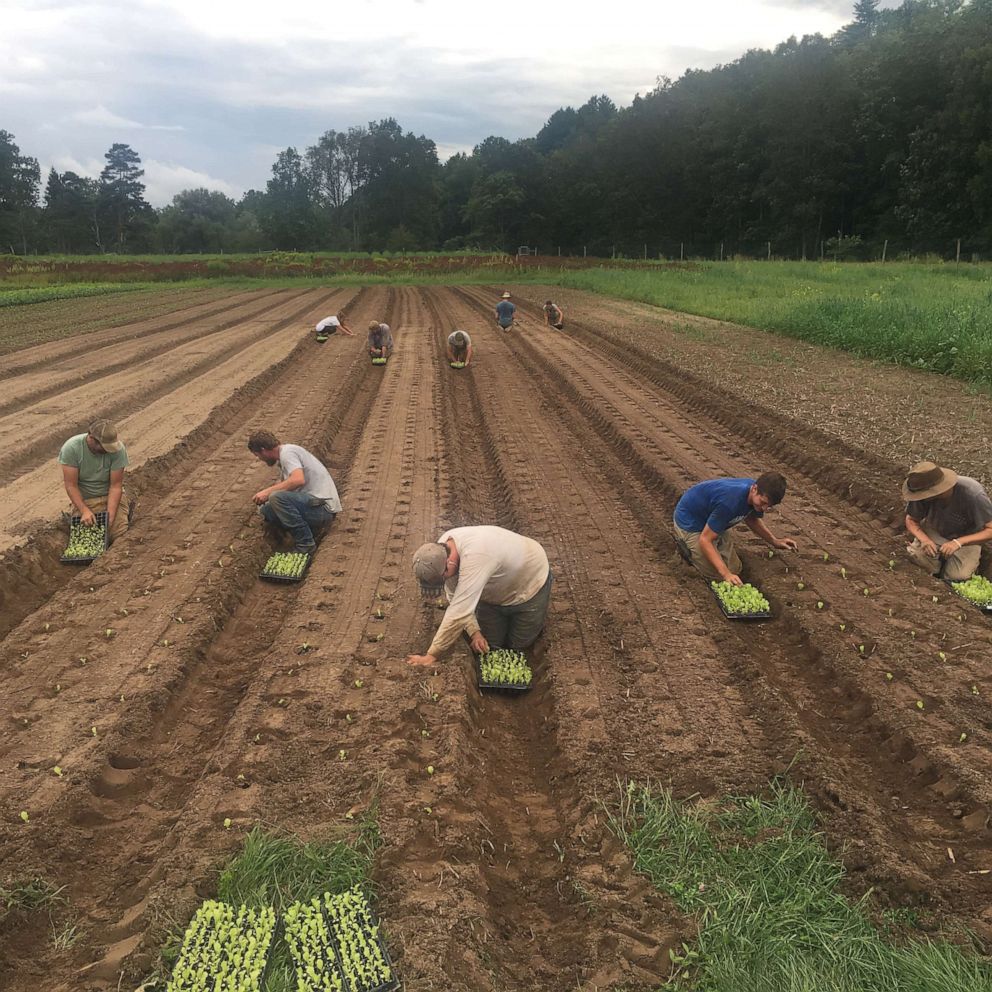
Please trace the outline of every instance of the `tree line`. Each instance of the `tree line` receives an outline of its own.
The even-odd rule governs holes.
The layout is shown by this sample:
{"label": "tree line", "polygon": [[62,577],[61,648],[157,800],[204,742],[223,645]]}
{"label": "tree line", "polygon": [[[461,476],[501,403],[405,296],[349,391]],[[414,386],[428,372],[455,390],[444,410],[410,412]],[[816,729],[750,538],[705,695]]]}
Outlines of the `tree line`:
{"label": "tree line", "polygon": [[522,244],[600,255],[612,252],[684,254],[778,254],[793,257],[878,251],[885,244],[896,250],[945,253],[960,238],[971,252],[992,252],[992,0],[906,0],[899,9],[878,10],[878,0],[856,0],[853,21],[832,37],[791,38],[771,50],[751,50],[735,61],[708,71],[689,71],[676,81],[661,77],[653,91],[620,109],[605,95],[556,111],[534,137],[513,141],[490,135],[471,151],[440,163],[433,140],[407,132],[392,118],[322,135],[302,152],[292,146],[278,154],[265,190],[249,190],[239,201],[204,189],[185,190],[159,211],[146,204],[139,155],[126,144],[113,144],[98,179],[50,170],[42,192],[38,160],[22,155],[12,135],[0,129],[0,250],[19,252],[208,252],[264,249],[343,250],[513,249]]}

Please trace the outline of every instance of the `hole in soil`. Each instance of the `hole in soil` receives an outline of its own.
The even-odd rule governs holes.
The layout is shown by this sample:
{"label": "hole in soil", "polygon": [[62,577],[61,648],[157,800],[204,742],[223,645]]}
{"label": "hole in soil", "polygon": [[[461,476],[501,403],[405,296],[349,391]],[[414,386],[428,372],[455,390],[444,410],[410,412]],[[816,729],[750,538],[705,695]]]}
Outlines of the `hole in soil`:
{"label": "hole in soil", "polygon": [[120,770],[132,770],[140,767],[142,763],[141,759],[134,756],[122,754],[112,753],[109,758],[109,763],[112,768]]}

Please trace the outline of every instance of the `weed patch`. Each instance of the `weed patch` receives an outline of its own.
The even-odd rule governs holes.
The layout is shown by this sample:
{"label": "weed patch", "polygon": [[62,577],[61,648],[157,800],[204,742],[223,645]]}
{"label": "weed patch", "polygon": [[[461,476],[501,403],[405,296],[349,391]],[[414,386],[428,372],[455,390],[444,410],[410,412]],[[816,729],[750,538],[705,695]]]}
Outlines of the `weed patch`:
{"label": "weed patch", "polygon": [[674,987],[709,992],[810,992],[829,989],[833,992],[970,992],[992,988],[992,964],[950,942],[885,936],[872,921],[870,892],[854,903],[840,892],[845,870],[829,853],[802,792],[785,784],[773,783],[767,797],[733,797],[716,804],[677,802],[668,791],[629,784],[623,789],[618,807],[610,811],[612,828],[634,853],[636,867],[684,911],[697,917],[699,929],[696,944],[672,955]]}

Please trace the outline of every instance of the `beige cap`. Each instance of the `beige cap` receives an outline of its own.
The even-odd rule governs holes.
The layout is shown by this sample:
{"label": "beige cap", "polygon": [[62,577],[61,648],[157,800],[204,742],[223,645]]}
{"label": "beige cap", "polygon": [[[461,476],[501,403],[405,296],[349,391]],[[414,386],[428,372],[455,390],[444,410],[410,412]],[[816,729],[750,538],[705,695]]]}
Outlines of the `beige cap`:
{"label": "beige cap", "polygon": [[949,469],[941,468],[929,460],[915,464],[910,471],[902,487],[902,496],[908,502],[924,500],[941,494],[953,488],[958,480],[957,474]]}
{"label": "beige cap", "polygon": [[434,542],[422,545],[415,553],[413,557],[413,570],[416,577],[425,591],[429,590],[435,593],[444,583],[443,574],[445,570],[448,556],[448,548],[442,544]]}
{"label": "beige cap", "polygon": [[120,451],[123,445],[119,438],[116,424],[106,419],[97,419],[88,427],[88,432],[103,448],[107,453],[114,453]]}

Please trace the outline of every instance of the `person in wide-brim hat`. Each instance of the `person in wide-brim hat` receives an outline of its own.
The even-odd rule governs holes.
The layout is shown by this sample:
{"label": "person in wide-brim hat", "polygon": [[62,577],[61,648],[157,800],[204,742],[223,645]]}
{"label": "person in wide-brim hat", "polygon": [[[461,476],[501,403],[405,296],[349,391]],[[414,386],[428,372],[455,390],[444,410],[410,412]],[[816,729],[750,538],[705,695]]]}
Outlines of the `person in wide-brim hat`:
{"label": "person in wide-brim hat", "polygon": [[992,501],[980,483],[972,478],[958,474],[931,461],[924,461],[913,466],[902,486],[902,495],[906,503],[905,526],[913,541],[907,548],[907,553],[912,560],[933,575],[938,575],[950,581],[962,581],[974,575],[979,565],[982,544],[992,540]]}

